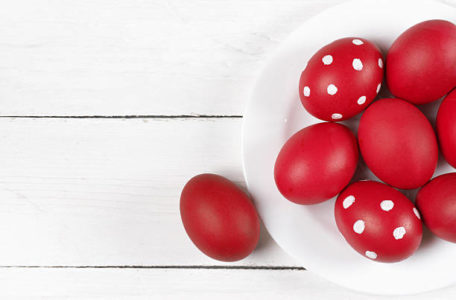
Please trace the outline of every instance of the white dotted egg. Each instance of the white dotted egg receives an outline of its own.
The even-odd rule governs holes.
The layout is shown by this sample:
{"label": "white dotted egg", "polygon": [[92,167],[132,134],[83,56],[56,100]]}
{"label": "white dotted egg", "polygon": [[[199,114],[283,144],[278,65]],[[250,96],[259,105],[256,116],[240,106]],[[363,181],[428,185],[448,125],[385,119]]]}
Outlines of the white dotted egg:
{"label": "white dotted egg", "polygon": [[366,251],[365,253],[366,257],[370,258],[371,259],[375,259],[377,258],[377,254],[375,252],[371,251]]}
{"label": "white dotted egg", "polygon": [[343,115],[338,113],[333,113],[335,114],[331,114],[333,115],[331,116],[333,120],[337,120],[342,119]]}
{"label": "white dotted egg", "polygon": [[399,228],[395,228],[393,232],[393,235],[396,240],[402,239],[403,237],[406,233],[406,231],[404,227],[397,227]]}
{"label": "white dotted egg", "polygon": [[390,200],[383,200],[380,204],[381,209],[385,211],[390,211],[394,206],[394,202]]}
{"label": "white dotted egg", "polygon": [[330,65],[333,61],[333,57],[330,55],[325,55],[322,59],[323,64],[326,65]]}
{"label": "white dotted egg", "polygon": [[347,197],[343,200],[343,208],[346,209],[350,207],[355,201],[355,197],[352,195],[351,195]]}
{"label": "white dotted egg", "polygon": [[354,232],[360,234],[364,231],[365,228],[365,224],[363,220],[358,220],[354,223],[353,228]]}
{"label": "white dotted egg", "polygon": [[355,70],[360,71],[363,69],[363,65],[361,60],[358,58],[354,58],[356,59],[353,59],[352,65]]}
{"label": "white dotted egg", "polygon": [[327,88],[327,93],[330,95],[335,95],[337,93],[338,89],[334,84],[329,84]]}
{"label": "white dotted egg", "polygon": [[359,105],[363,105],[366,101],[366,96],[361,96],[357,101],[357,102]]}
{"label": "white dotted egg", "polygon": [[353,39],[352,42],[354,45],[358,45],[358,46],[363,44],[363,41],[359,39]]}
{"label": "white dotted egg", "polygon": [[420,214],[416,207],[414,207],[413,210],[414,213],[418,219],[421,219]]}
{"label": "white dotted egg", "polygon": [[307,86],[305,86],[303,90],[303,92],[304,96],[309,97],[310,95],[310,88]]}

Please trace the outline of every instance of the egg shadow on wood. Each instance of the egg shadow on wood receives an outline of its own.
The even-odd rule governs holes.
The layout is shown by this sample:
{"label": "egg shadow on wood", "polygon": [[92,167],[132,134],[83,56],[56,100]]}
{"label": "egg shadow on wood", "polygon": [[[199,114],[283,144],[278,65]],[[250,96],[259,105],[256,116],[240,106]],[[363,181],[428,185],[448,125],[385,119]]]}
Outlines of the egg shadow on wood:
{"label": "egg shadow on wood", "polygon": [[257,246],[254,251],[253,253],[254,253],[258,254],[264,252],[268,252],[269,248],[274,246],[275,242],[272,238],[267,230],[264,225],[262,220],[260,218],[260,237]]}
{"label": "egg shadow on wood", "polygon": [[[257,213],[260,221],[260,235],[258,243],[254,251],[253,250],[253,254],[257,254],[261,252],[267,252],[270,246],[271,247],[275,243],[265,227],[265,226],[260,216],[257,211]],[[247,194],[254,205],[256,203],[246,187],[245,182],[235,182],[236,185],[243,191]]]}

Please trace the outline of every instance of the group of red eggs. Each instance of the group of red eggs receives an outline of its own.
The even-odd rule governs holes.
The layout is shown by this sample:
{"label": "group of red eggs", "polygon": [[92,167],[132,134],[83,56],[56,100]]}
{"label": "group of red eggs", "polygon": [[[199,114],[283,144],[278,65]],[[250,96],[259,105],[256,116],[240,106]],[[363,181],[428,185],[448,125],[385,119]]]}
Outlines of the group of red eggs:
{"label": "group of red eggs", "polygon": [[[346,38],[337,40],[322,48],[311,58],[301,76],[299,91],[302,104],[311,115],[326,121],[346,120],[366,109],[359,122],[357,140],[351,131],[342,124],[329,122],[312,125],[297,132],[283,146],[277,158],[274,173],[277,187],[285,198],[299,204],[314,204],[330,199],[339,194],[335,204],[335,216],[337,227],[349,244],[362,255],[372,260],[384,262],[396,262],[407,258],[416,251],[422,240],[422,220],[435,235],[452,242],[456,242],[456,173],[442,175],[430,181],[435,172],[438,161],[438,141],[432,125],[426,117],[415,105],[430,103],[446,95],[438,111],[436,123],[437,134],[441,150],[448,163],[456,168],[456,91],[449,92],[456,86],[456,25],[442,20],[430,20],[418,24],[405,31],[394,41],[386,56],[386,81],[390,91],[396,98],[380,99],[370,105],[380,90],[384,71],[383,56],[377,47],[367,40],[359,38]],[[365,180],[350,184],[358,164],[358,146],[365,164],[383,183]],[[419,189],[416,199],[416,206],[405,196],[396,189]]]}
{"label": "group of red eggs", "polygon": [[[287,199],[298,204],[316,204],[338,196],[335,205],[335,216],[337,227],[349,244],[362,255],[374,261],[387,262],[401,261],[414,253],[421,243],[423,231],[422,222],[438,237],[456,243],[456,173],[445,174],[430,180],[437,168],[439,145],[444,157],[451,166],[456,167],[456,90],[451,92],[456,86],[456,25],[444,20],[430,20],[415,25],[404,32],[395,40],[388,52],[385,65],[381,51],[371,42],[362,38],[343,38],[326,45],[312,56],[300,78],[299,93],[302,104],[311,115],[325,121],[302,129],[289,138],[280,151],[275,163],[274,176],[278,190]],[[229,180],[215,174],[203,174],[190,179],[181,193],[180,212],[186,232],[197,247],[210,257],[224,261],[234,261],[244,258],[253,251],[259,239],[259,220],[254,207],[246,194]],[[436,126],[437,137],[428,119],[416,106],[437,100],[446,95],[437,114]],[[383,182],[364,180],[349,184],[355,174],[359,158],[358,147],[368,168]],[[359,122],[357,138],[346,126],[334,122],[351,118],[366,109]],[[388,89],[396,98],[379,99],[370,105],[381,89],[385,69]],[[416,199],[416,205],[397,189],[419,189]]]}

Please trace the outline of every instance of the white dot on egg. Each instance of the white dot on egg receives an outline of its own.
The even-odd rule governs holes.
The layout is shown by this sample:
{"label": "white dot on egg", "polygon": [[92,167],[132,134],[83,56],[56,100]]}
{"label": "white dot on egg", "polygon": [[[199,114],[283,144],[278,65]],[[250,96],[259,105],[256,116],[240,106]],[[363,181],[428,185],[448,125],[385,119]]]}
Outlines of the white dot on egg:
{"label": "white dot on egg", "polygon": [[346,209],[352,205],[355,201],[355,197],[352,195],[351,195],[347,197],[343,200],[343,208]]}
{"label": "white dot on egg", "polygon": [[363,105],[366,101],[366,96],[361,96],[357,101],[357,102],[359,105]]}
{"label": "white dot on egg", "polygon": [[354,58],[356,59],[353,59],[352,65],[355,70],[360,71],[363,69],[363,65],[361,60],[358,58]]}
{"label": "white dot on egg", "polygon": [[359,39],[353,39],[352,42],[354,45],[362,45],[363,43],[363,41]]}
{"label": "white dot on egg", "polygon": [[375,259],[377,258],[377,254],[375,252],[371,251],[366,251],[365,253],[366,257],[370,258],[371,259]]}
{"label": "white dot on egg", "polygon": [[327,88],[327,93],[330,95],[335,95],[337,93],[338,89],[334,84],[329,84]]}
{"label": "white dot on egg", "polygon": [[421,220],[420,214],[417,208],[415,207],[414,206],[413,211],[417,218]]}
{"label": "white dot on egg", "polygon": [[325,55],[322,59],[323,64],[326,65],[330,65],[333,61],[333,57],[330,55]]}
{"label": "white dot on egg", "polygon": [[381,209],[385,211],[390,211],[394,206],[394,202],[390,200],[383,200],[380,204]]}
{"label": "white dot on egg", "polygon": [[304,96],[309,97],[310,95],[310,88],[307,86],[305,86],[303,90],[303,92]]}
{"label": "white dot on egg", "polygon": [[376,93],[378,94],[381,88],[381,84],[380,82],[377,86]]}
{"label": "white dot on egg", "polygon": [[360,234],[364,231],[365,228],[365,224],[363,220],[358,220],[354,223],[353,228],[354,232]]}
{"label": "white dot on egg", "polygon": [[395,228],[393,232],[393,235],[396,240],[400,239],[404,238],[403,237],[406,233],[406,231],[404,227],[397,227],[399,228]]}
{"label": "white dot on egg", "polygon": [[383,62],[382,58],[379,58],[378,61],[378,66],[381,68],[383,68]]}
{"label": "white dot on egg", "polygon": [[337,120],[342,119],[343,115],[338,113],[334,113],[334,115],[333,113],[331,117],[333,120]]}

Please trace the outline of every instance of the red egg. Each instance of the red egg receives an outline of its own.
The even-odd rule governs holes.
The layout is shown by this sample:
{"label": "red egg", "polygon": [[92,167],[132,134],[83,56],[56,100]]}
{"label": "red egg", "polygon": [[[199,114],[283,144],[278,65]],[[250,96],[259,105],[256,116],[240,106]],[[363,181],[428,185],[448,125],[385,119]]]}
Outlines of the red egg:
{"label": "red egg", "polygon": [[372,43],[365,39],[351,37],[337,40],[325,46],[313,55],[301,75],[299,86],[299,93],[302,104],[309,113],[320,119],[328,121],[338,121],[351,118],[366,108],[379,92],[383,77],[383,58],[378,48]]}
{"label": "red egg", "polygon": [[335,203],[335,216],[337,227],[349,244],[358,252],[369,259],[381,262],[396,262],[405,259],[413,254],[420,245],[422,237],[422,225],[419,214],[412,202],[401,193],[390,186],[374,181],[360,181],[350,185],[340,194]]}
{"label": "red egg", "polygon": [[320,123],[305,128],[294,134],[283,146],[276,160],[274,171],[275,182],[280,192],[286,199],[299,204],[313,204],[327,200],[335,196],[347,185],[354,174],[358,159],[358,151],[355,137],[347,127],[336,123]]}
{"label": "red egg", "polygon": [[213,174],[202,174],[192,178],[185,186],[182,192],[180,200],[180,211],[183,224],[188,235],[195,245],[205,254],[215,259],[223,261],[236,261],[247,257],[255,248],[259,240],[260,226],[259,220],[254,206],[247,195],[233,183],[226,178]]}
{"label": "red egg", "polygon": [[439,139],[440,145],[441,150],[445,158],[449,164],[456,168],[456,90],[453,90],[444,100],[441,105],[437,117],[437,131]]}
{"label": "red egg", "polygon": [[456,26],[448,21],[440,20],[429,20],[415,25],[403,32],[393,43],[387,55],[386,66],[386,75],[388,86],[392,94],[399,98],[409,101],[415,104],[422,104],[434,101],[442,97],[456,86]]}
{"label": "red egg", "polygon": [[432,176],[437,166],[438,154],[438,148],[435,134],[431,125],[423,113],[413,105],[405,101],[397,99],[382,99],[370,105],[361,118],[358,133],[358,137],[361,154],[370,170],[381,180],[395,187],[403,189],[413,189],[424,185]]}
{"label": "red egg", "polygon": [[456,173],[449,173],[437,177],[425,185],[418,193],[416,199],[416,204],[420,211],[424,222],[427,226],[434,234],[443,239],[451,242],[456,243]]}

